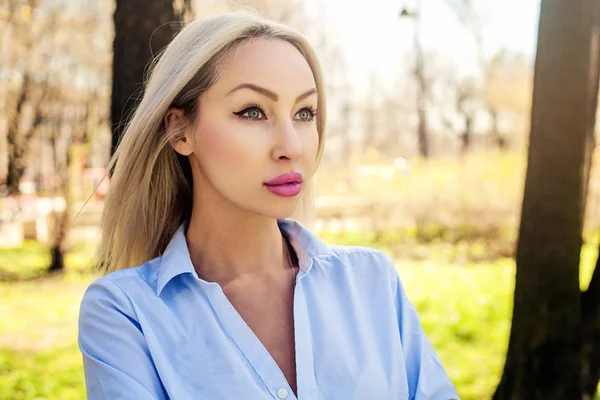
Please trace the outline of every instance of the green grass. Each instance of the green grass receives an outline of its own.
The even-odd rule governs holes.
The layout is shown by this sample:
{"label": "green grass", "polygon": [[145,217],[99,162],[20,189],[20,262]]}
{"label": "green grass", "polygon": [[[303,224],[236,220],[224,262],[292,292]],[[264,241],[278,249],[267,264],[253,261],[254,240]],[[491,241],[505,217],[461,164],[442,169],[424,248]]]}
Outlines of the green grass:
{"label": "green grass", "polygon": [[77,319],[80,301],[87,286],[93,279],[93,275],[86,271],[91,265],[93,254],[93,246],[88,244],[77,244],[66,258],[67,272],[62,275],[43,278],[37,278],[47,267],[50,260],[47,247],[35,242],[27,242],[21,247],[0,249],[0,267],[6,272],[29,280],[0,282],[0,396],[0,400],[85,399],[85,393],[82,361],[77,345]]}
{"label": "green grass", "polygon": [[68,275],[64,277],[54,277],[40,281],[0,283],[0,291],[2,295],[0,303],[0,350],[0,400],[85,399],[82,360],[76,345],[77,335],[77,317],[80,300],[87,285],[91,279],[81,277],[73,278]]}
{"label": "green grass", "polygon": [[424,329],[446,368],[463,400],[490,398],[501,374],[510,326],[510,316],[512,304],[511,294],[514,287],[514,265],[512,261],[507,260],[485,265],[443,265],[426,262],[415,263],[404,261],[397,262],[397,268],[409,296],[417,309]]}
{"label": "green grass", "polygon": [[5,400],[29,399],[34,400],[42,399],[79,400],[85,398],[85,394],[82,362],[77,345],[73,343],[69,346],[33,351],[18,351],[4,349],[0,350],[0,399]]}
{"label": "green grass", "polygon": [[[22,246],[14,247],[6,247],[0,248],[0,277],[4,275],[17,276],[21,279],[28,279],[43,275],[50,264],[51,260],[50,254],[47,246],[34,241],[25,241]],[[90,243],[75,243],[66,257],[65,261],[68,267],[71,272],[79,271],[80,272],[84,271],[92,266],[94,251],[94,246]]]}
{"label": "green grass", "polygon": [[[396,265],[407,292],[417,309],[424,328],[455,384],[463,400],[490,399],[501,374],[509,332],[515,267],[511,258],[478,264],[444,260],[440,257],[425,261],[415,261],[397,257]],[[91,261],[91,247],[78,247],[68,259],[68,273],[62,276],[19,282],[0,282],[0,387],[0,400],[84,399],[85,393],[81,358],[76,344],[78,307],[82,296],[93,275],[81,272]],[[7,265],[24,276],[35,276],[45,265],[43,250],[39,245],[29,243],[18,249],[0,250],[0,264]],[[596,254],[593,246],[587,246],[582,253],[582,288],[587,286]],[[335,242],[363,244],[363,238],[350,236],[345,238],[337,236]],[[366,245],[379,245],[368,241]]]}

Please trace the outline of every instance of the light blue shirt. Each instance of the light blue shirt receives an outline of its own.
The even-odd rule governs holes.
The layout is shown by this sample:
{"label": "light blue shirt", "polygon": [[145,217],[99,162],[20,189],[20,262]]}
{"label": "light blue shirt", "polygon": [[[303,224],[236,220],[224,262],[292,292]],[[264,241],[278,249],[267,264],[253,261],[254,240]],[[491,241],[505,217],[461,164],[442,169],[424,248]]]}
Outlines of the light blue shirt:
{"label": "light blue shirt", "polygon": [[[93,282],[85,293],[81,306],[79,324],[79,344],[83,357],[88,398],[93,400],[110,399],[238,400],[296,399],[281,370],[260,341],[225,296],[219,284],[198,278],[190,259],[185,237],[185,226],[181,226],[162,255],[138,267],[116,271]],[[379,251],[360,247],[328,246],[298,222],[281,218],[277,223],[297,254],[300,267],[296,282],[293,307],[298,398],[304,400],[440,400],[459,399],[455,389],[421,327],[414,307],[407,298],[391,259]]]}

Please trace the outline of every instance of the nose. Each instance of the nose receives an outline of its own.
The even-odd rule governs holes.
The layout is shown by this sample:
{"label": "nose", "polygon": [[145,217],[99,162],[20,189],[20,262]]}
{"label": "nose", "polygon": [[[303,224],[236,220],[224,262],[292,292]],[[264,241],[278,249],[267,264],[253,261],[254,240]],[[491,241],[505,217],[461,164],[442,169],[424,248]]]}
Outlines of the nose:
{"label": "nose", "polygon": [[303,146],[294,125],[291,121],[285,121],[278,125],[275,130],[276,130],[275,134],[276,138],[275,145],[272,150],[272,158],[275,160],[296,160],[300,158],[303,150]]}

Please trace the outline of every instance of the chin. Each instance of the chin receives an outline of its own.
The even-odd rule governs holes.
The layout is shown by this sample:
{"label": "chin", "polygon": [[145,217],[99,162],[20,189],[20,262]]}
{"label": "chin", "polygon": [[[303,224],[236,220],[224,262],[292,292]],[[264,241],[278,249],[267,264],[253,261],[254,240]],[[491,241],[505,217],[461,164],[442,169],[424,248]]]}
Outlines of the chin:
{"label": "chin", "polygon": [[253,210],[256,213],[262,215],[266,217],[275,219],[288,218],[293,215],[297,208],[298,204],[298,200],[296,199],[293,200],[287,199],[287,201],[276,201],[278,200],[267,202],[262,204],[258,207]]}
{"label": "chin", "polygon": [[263,215],[276,219],[288,218],[292,216],[296,210],[296,207],[291,207],[288,209],[279,209],[279,210],[271,208],[272,209],[266,210],[263,214]]}

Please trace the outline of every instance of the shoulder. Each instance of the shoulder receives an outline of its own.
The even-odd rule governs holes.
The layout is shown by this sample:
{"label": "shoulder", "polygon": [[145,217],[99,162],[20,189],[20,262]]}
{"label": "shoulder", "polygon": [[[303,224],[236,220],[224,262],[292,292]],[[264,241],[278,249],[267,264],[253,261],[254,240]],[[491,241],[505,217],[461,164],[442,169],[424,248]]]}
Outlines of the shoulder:
{"label": "shoulder", "polygon": [[158,258],[136,267],[128,268],[112,272],[93,281],[87,288],[82,299],[80,309],[80,314],[84,315],[89,312],[97,311],[101,309],[108,310],[117,310],[123,312],[132,309],[131,298],[132,293],[137,289],[147,290],[152,288],[156,281],[157,264]]}
{"label": "shoulder", "polygon": [[365,276],[371,279],[376,278],[382,278],[389,279],[393,284],[397,281],[398,277],[394,263],[391,257],[382,251],[372,248],[360,246],[352,246],[330,245],[329,247],[344,267],[361,276]]}
{"label": "shoulder", "polygon": [[368,247],[360,246],[331,245],[327,247],[329,247],[333,253],[341,259],[366,258],[371,258],[378,261],[384,261],[391,260],[389,256],[380,250]]}
{"label": "shoulder", "polygon": [[392,258],[382,251],[372,248],[360,246],[353,246],[331,245],[329,247],[334,254],[343,262],[352,264],[368,265],[372,267],[377,267],[386,269],[393,265]]}

